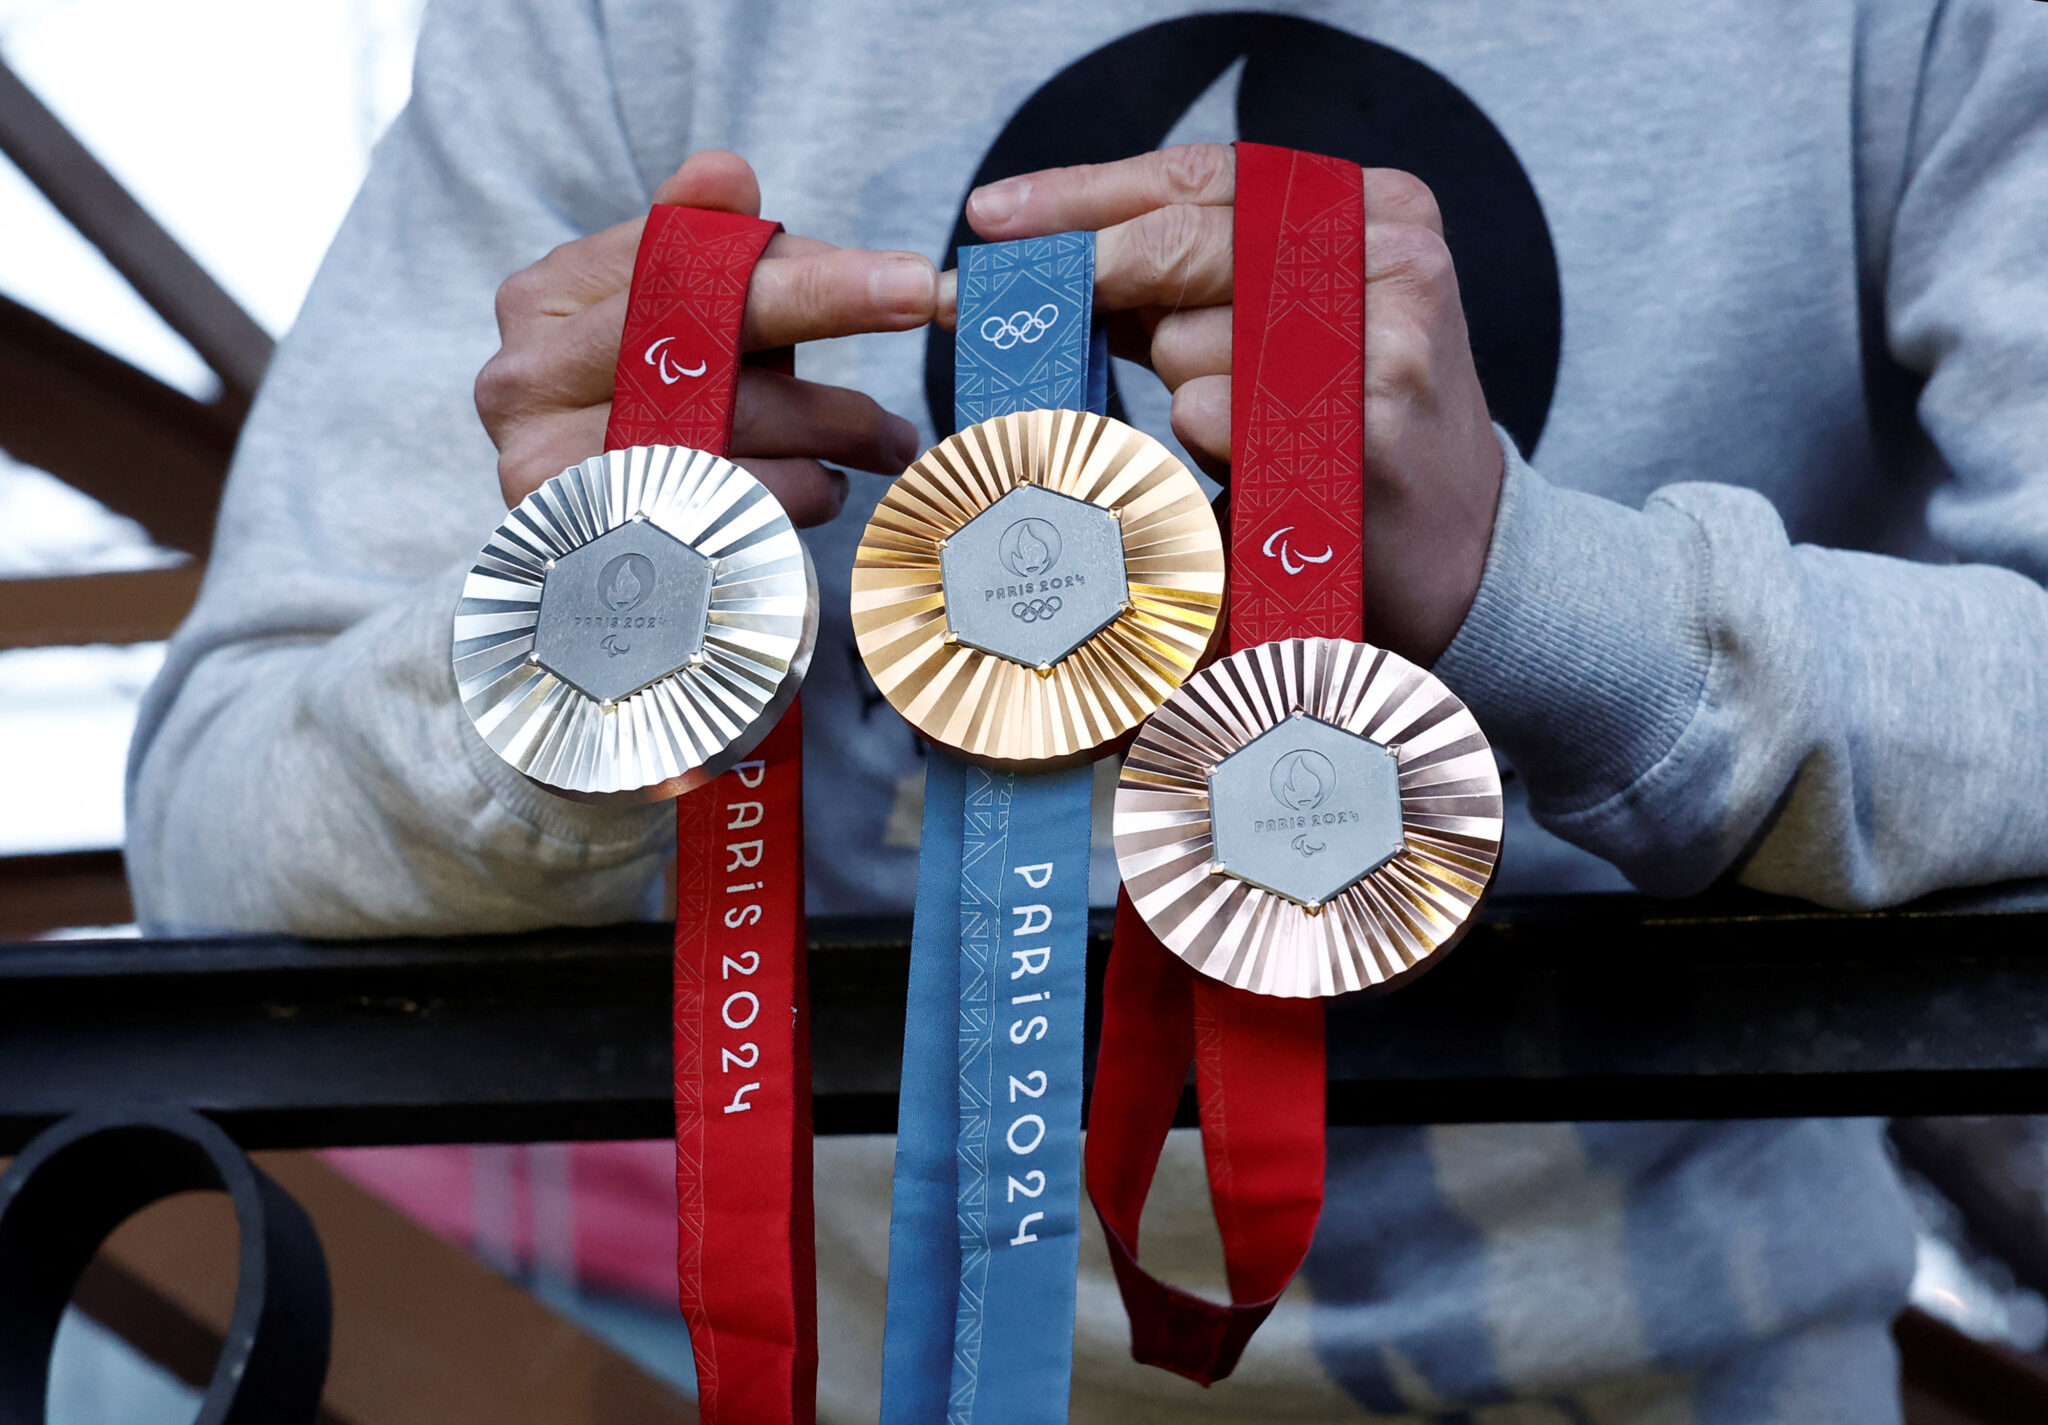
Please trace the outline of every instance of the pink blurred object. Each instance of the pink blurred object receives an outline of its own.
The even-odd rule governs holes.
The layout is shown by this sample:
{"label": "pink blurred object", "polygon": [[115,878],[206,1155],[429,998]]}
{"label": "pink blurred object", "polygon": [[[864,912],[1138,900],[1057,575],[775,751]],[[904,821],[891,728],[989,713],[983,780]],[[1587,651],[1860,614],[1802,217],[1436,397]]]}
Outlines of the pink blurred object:
{"label": "pink blurred object", "polygon": [[503,1269],[574,1277],[575,1283],[675,1308],[677,1236],[673,1144],[660,1140],[598,1143],[337,1149],[322,1154],[337,1170],[435,1232]]}

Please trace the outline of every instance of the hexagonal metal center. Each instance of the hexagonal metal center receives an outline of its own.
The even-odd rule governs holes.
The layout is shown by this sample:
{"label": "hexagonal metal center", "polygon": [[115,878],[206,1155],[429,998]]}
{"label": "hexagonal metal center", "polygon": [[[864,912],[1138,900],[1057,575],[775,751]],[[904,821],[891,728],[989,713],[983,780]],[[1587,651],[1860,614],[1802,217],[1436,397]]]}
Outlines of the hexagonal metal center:
{"label": "hexagonal metal center", "polygon": [[561,558],[545,576],[535,632],[535,658],[549,671],[599,702],[617,701],[682,668],[703,648],[712,578],[710,560],[650,522],[636,520],[607,533]]}
{"label": "hexagonal metal center", "polygon": [[1209,778],[1214,855],[1228,874],[1312,908],[1321,906],[1393,857],[1404,843],[1396,756],[1384,745],[1306,715],[1296,714],[1219,762]]}
{"label": "hexagonal metal center", "polygon": [[1006,494],[953,535],[939,555],[949,628],[967,645],[1033,668],[1057,663],[1114,620],[1129,598],[1120,521],[1107,509],[1039,487],[1025,485]]}

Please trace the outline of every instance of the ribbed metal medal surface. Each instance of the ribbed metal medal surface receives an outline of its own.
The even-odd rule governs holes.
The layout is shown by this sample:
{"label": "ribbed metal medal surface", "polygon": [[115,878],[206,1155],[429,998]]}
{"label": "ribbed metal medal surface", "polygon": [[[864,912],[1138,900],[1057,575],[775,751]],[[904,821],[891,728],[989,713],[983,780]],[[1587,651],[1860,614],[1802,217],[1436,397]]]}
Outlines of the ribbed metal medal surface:
{"label": "ribbed metal medal surface", "polygon": [[511,511],[487,544],[465,582],[454,620],[454,667],[462,705],[486,743],[527,777],[571,798],[649,801],[680,794],[731,768],[765,737],[795,697],[815,645],[818,615],[815,577],[807,552],[775,497],[737,465],[706,452],[673,446],[637,446],[594,457],[548,481]]}
{"label": "ribbed metal medal surface", "polygon": [[1120,870],[1135,907],[1163,943],[1200,972],[1239,988],[1282,997],[1329,996],[1391,984],[1417,972],[1462,936],[1494,871],[1504,822],[1501,786],[1492,750],[1469,710],[1432,675],[1389,651],[1340,639],[1290,639],[1258,645],[1221,660],[1192,677],[1144,726],[1125,759],[1115,800],[1114,835]]}
{"label": "ribbed metal medal surface", "polygon": [[[897,479],[874,513],[855,558],[851,587],[852,620],[859,650],[880,691],[922,735],[981,765],[1046,770],[1087,760],[1137,728],[1196,667],[1216,636],[1224,586],[1221,534],[1199,481],[1161,443],[1121,422],[1079,411],[1027,411],[982,422],[937,444]],[[976,525],[1000,501],[1005,510]],[[1095,525],[1109,529],[1104,548]]]}

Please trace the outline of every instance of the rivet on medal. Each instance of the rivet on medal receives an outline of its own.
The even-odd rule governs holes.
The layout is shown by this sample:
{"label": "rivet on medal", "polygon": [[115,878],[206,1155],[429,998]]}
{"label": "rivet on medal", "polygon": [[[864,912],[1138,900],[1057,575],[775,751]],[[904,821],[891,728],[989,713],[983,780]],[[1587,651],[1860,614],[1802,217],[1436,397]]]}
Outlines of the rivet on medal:
{"label": "rivet on medal", "polygon": [[977,764],[1010,770],[1049,770],[1086,762],[1114,748],[1194,670],[1217,637],[1224,585],[1223,544],[1209,501],[1193,474],[1162,443],[1114,419],[1073,410],[1033,410],[983,420],[933,447],[896,480],[869,522],[854,562],[851,591],[852,621],[860,654],[881,692],[921,735]]}
{"label": "rivet on medal", "polygon": [[593,457],[548,480],[510,512],[487,543],[465,582],[454,623],[454,667],[462,706],[484,741],[518,771],[561,795],[586,800],[652,801],[684,793],[731,768],[766,737],[795,697],[815,645],[818,618],[815,575],[804,545],[773,495],[737,464],[708,452],[675,446],[634,446]]}

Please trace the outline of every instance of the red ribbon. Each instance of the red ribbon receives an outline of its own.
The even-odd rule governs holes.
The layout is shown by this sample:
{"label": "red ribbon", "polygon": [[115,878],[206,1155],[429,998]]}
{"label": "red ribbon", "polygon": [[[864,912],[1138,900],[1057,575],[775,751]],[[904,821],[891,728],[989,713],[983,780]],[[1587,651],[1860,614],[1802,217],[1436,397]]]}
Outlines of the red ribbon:
{"label": "red ribbon", "polygon": [[[816,1331],[808,1008],[806,987],[799,709],[793,706],[749,760],[678,800],[674,1028],[680,1300],[696,1362],[700,1416],[709,1425],[807,1425],[815,1419]],[[742,319],[751,272],[779,225],[746,216],[663,205],[651,209],[637,255],[606,435],[607,450],[638,444],[684,445],[724,456],[730,445]],[[787,349],[762,356],[763,364],[790,370]]]}
{"label": "red ribbon", "polygon": [[[1322,1001],[1257,996],[1198,974],[1159,944],[1124,894],[1119,901],[1086,1149],[1087,1179],[1131,1323],[1133,1357],[1206,1385],[1227,1377],[1307,1255],[1322,1203],[1324,1168],[1324,1018]],[[1349,162],[1262,145],[1238,143],[1234,228],[1233,377],[1229,639],[1233,651],[1281,638],[1363,636],[1364,220],[1361,169]],[[1221,1306],[1159,1281],[1137,1264],[1140,1216],[1190,1063],[1195,1069],[1210,1193],[1223,1243],[1231,1304]]]}

